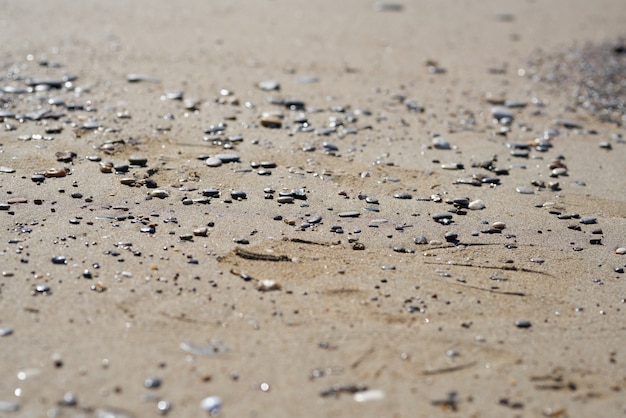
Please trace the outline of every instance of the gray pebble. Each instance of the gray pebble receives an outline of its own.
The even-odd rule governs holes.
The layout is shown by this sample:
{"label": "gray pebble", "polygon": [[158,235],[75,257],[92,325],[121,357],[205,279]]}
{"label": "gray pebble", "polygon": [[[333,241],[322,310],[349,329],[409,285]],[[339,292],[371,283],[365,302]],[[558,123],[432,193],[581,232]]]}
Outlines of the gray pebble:
{"label": "gray pebble", "polygon": [[310,224],[316,224],[321,222],[322,218],[320,215],[316,215],[307,219],[307,222]]}
{"label": "gray pebble", "polygon": [[525,186],[518,186],[517,188],[516,186],[516,191],[521,194],[534,194],[534,190],[532,188]]}
{"label": "gray pebble", "polygon": [[149,377],[144,380],[144,386],[147,388],[151,389],[155,389],[160,387],[162,383],[162,380],[158,377]]}
{"label": "gray pebble", "polygon": [[506,107],[496,106],[491,109],[491,111],[493,118],[499,121],[506,118],[507,119],[513,121],[514,117],[513,113],[507,108]]}
{"label": "gray pebble", "polygon": [[18,403],[13,402],[0,400],[0,411],[5,412],[13,412],[18,411],[20,407]]}
{"label": "gray pebble", "polygon": [[36,174],[32,176],[31,175],[31,180],[36,183],[43,183],[45,180],[45,176],[40,174]]}
{"label": "gray pebble", "polygon": [[530,321],[526,320],[519,320],[515,321],[515,326],[519,328],[530,328],[532,325]]}
{"label": "gray pebble", "polygon": [[220,196],[220,192],[219,189],[215,188],[214,188],[203,189],[202,194],[203,196],[212,197],[218,197]]}
{"label": "gray pebble", "polygon": [[443,212],[445,213],[441,213],[433,215],[432,214],[432,218],[436,221],[440,221],[446,219],[452,219],[453,215],[451,213]]}
{"label": "gray pebble", "polygon": [[579,222],[583,224],[593,224],[597,223],[597,218],[593,217],[582,217]]}
{"label": "gray pebble", "polygon": [[419,236],[414,239],[414,243],[418,245],[423,245],[428,244],[428,239],[424,236]]}
{"label": "gray pebble", "polygon": [[0,203],[0,210],[4,211],[9,210],[11,206],[9,205],[11,204],[5,203]]}
{"label": "gray pebble", "polygon": [[0,328],[0,337],[3,337],[8,336],[13,334],[13,329],[9,328]]}
{"label": "gray pebble", "polygon": [[436,149],[443,150],[449,150],[452,148],[450,143],[442,138],[438,137],[437,137],[432,140],[433,147]]}
{"label": "gray pebble", "polygon": [[280,196],[276,199],[279,204],[289,204],[294,202],[294,198],[291,196]]}
{"label": "gray pebble", "polygon": [[240,158],[237,154],[229,153],[221,153],[223,154],[218,154],[214,157],[220,160],[224,163],[239,162]]}
{"label": "gray pebble", "polygon": [[412,195],[406,192],[401,192],[403,193],[398,193],[394,194],[394,198],[399,199],[405,200],[412,199]]}
{"label": "gray pebble", "polygon": [[218,167],[222,165],[222,160],[218,158],[214,157],[210,157],[206,159],[206,162],[207,166],[212,167]]}
{"label": "gray pebble", "polygon": [[146,166],[148,159],[147,157],[143,156],[135,155],[131,155],[129,158],[129,163],[132,165],[143,166],[141,167]]}
{"label": "gray pebble", "polygon": [[338,214],[338,216],[343,218],[348,217],[358,217],[360,216],[360,212],[358,211],[346,211]]}

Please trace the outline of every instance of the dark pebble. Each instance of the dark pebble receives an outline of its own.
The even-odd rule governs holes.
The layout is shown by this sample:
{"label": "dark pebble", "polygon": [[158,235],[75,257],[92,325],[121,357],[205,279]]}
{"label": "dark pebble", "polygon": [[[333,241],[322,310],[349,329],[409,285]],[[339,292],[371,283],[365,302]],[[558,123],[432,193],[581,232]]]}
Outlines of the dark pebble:
{"label": "dark pebble", "polygon": [[160,387],[162,383],[161,379],[157,377],[149,377],[144,380],[144,386],[147,388],[151,389],[155,389]]}
{"label": "dark pebble", "polygon": [[51,260],[53,264],[67,264],[67,261],[65,257],[63,256],[53,256]]}
{"label": "dark pebble", "polygon": [[247,198],[247,194],[245,192],[238,190],[234,190],[230,192],[231,198],[239,200],[243,200]]}
{"label": "dark pebble", "polygon": [[453,242],[457,240],[458,236],[459,235],[453,232],[447,232],[444,237],[447,242]]}
{"label": "dark pebble", "polygon": [[532,325],[530,321],[526,320],[519,320],[515,321],[515,326],[519,328],[530,328]]}

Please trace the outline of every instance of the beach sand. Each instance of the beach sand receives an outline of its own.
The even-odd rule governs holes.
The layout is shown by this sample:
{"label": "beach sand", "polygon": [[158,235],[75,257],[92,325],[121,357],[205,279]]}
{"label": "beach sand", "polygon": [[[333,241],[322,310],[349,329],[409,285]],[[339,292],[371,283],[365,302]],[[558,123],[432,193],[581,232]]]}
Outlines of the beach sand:
{"label": "beach sand", "polygon": [[[575,48],[617,41],[623,35],[626,12],[622,1],[318,1],[57,2],[35,1],[2,2],[0,101],[4,113],[0,136],[0,367],[0,416],[97,417],[203,416],[242,417],[518,417],[626,416],[626,293],[624,279],[626,236],[626,152],[619,108],[606,122],[575,101],[576,85],[549,83],[551,60]],[[240,160],[209,168],[206,158],[232,153]],[[148,163],[128,166],[130,156],[146,157]],[[265,91],[258,84],[273,79],[278,89]],[[485,203],[482,211],[465,208],[477,199]],[[162,97],[179,90],[186,101]],[[438,222],[432,216],[444,214],[452,219]]]}

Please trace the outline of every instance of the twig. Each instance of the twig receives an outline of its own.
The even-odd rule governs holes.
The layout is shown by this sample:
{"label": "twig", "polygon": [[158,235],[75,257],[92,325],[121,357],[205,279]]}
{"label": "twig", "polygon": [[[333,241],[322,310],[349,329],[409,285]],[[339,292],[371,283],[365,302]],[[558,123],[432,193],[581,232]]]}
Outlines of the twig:
{"label": "twig", "polygon": [[446,373],[449,373],[458,371],[469,368],[477,364],[476,360],[471,362],[451,367],[450,367],[431,370],[426,370],[422,372],[422,375],[428,376]]}
{"label": "twig", "polygon": [[235,255],[245,259],[253,260],[258,261],[269,261],[276,262],[287,261],[287,262],[291,261],[291,258],[285,255],[276,255],[270,254],[258,253],[243,249],[238,247],[234,251]]}

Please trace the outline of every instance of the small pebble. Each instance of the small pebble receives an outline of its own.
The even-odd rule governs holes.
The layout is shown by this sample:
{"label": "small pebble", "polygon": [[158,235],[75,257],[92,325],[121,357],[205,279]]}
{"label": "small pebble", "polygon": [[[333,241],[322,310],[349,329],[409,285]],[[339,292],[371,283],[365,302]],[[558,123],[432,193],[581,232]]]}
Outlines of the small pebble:
{"label": "small pebble", "polygon": [[482,200],[478,199],[478,200],[471,201],[467,207],[471,210],[481,210],[486,208],[485,204]]}
{"label": "small pebble", "polygon": [[222,401],[220,397],[216,396],[211,396],[203,399],[200,404],[201,409],[213,415],[217,414],[217,413],[222,406]]}
{"label": "small pebble", "polygon": [[342,212],[338,214],[338,216],[343,218],[348,217],[358,217],[360,216],[360,212],[356,211],[345,211],[347,212]]}
{"label": "small pebble", "polygon": [[525,186],[518,186],[517,188],[516,186],[516,191],[521,194],[534,194],[534,190],[532,188]]}
{"label": "small pebble", "polygon": [[148,159],[147,157],[143,156],[135,155],[131,155],[129,158],[129,163],[132,165],[140,166],[142,167],[146,166]]}
{"label": "small pebble", "polygon": [[212,167],[218,167],[222,165],[223,164],[221,159],[214,157],[210,157],[206,159],[206,162],[207,166]]}
{"label": "small pebble", "polygon": [[63,256],[53,256],[51,260],[53,264],[67,264],[67,261],[65,257]]}
{"label": "small pebble", "polygon": [[144,387],[151,389],[156,389],[160,387],[162,383],[162,380],[158,377],[149,377],[144,380]]}
{"label": "small pebble", "polygon": [[597,223],[597,218],[593,217],[584,217],[579,220],[579,222],[582,224],[593,224]]}
{"label": "small pebble", "polygon": [[516,321],[515,322],[515,326],[519,328],[530,328],[532,324],[531,323],[530,321],[526,320],[518,320]]}
{"label": "small pebble", "polygon": [[615,254],[622,255],[626,254],[626,248],[624,247],[620,247],[615,250]]}
{"label": "small pebble", "polygon": [[169,193],[165,190],[160,189],[156,189],[151,191],[147,194],[151,197],[155,197],[158,198],[163,199],[169,196]]}
{"label": "small pebble", "polygon": [[20,407],[17,403],[9,401],[0,400],[0,411],[5,412],[13,412],[18,411]]}

